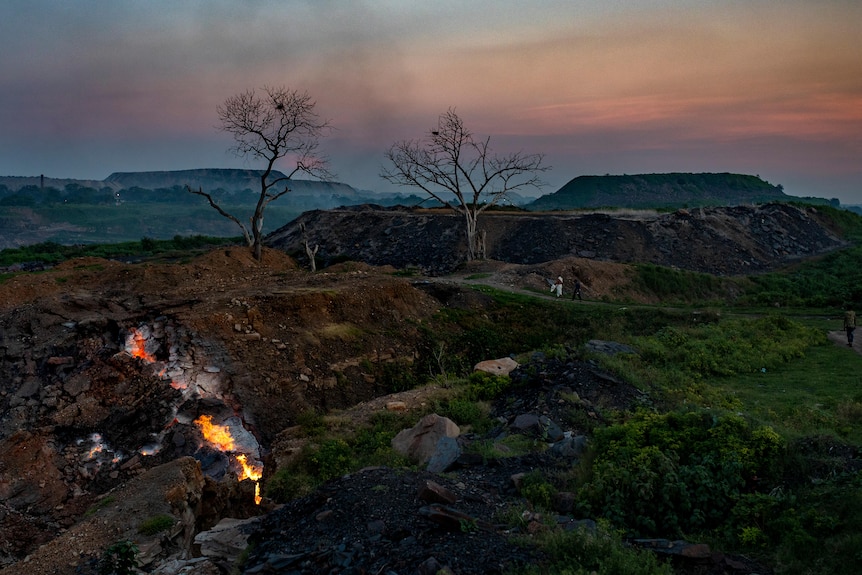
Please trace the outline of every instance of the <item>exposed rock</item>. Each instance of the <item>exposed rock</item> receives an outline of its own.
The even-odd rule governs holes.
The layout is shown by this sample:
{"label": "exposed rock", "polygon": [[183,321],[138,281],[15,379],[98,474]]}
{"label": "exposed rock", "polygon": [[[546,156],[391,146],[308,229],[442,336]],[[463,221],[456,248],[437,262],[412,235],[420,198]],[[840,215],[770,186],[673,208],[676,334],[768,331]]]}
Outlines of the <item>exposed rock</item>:
{"label": "exposed rock", "polygon": [[530,413],[518,415],[511,424],[511,428],[521,433],[527,433],[548,442],[556,442],[562,440],[564,436],[561,428],[553,421],[546,416],[540,416]]}
{"label": "exposed rock", "polygon": [[433,473],[443,473],[457,462],[462,452],[456,438],[445,436],[439,438],[434,451],[428,461],[427,470]]}
{"label": "exposed rock", "polygon": [[460,433],[460,429],[451,419],[434,414],[425,415],[413,428],[400,431],[392,440],[392,447],[399,453],[405,456],[412,461],[419,464],[424,464],[428,462],[437,450],[438,443],[442,437],[456,438]]}
{"label": "exposed rock", "polygon": [[479,371],[489,373],[493,375],[508,376],[510,372],[518,367],[518,362],[511,358],[507,357],[493,360],[487,360],[477,363],[474,367],[474,371]]}
{"label": "exposed rock", "polygon": [[424,501],[432,503],[454,504],[457,500],[457,496],[455,493],[436,482],[431,480],[427,480],[420,485],[417,496]]}
{"label": "exposed rock", "polygon": [[237,559],[247,548],[249,535],[260,521],[259,517],[242,520],[233,518],[224,518],[211,529],[198,533],[194,539],[195,544],[200,546],[200,551],[203,556],[213,560],[222,560],[230,564],[235,564]]}
{"label": "exposed rock", "polygon": [[615,355],[620,353],[627,354],[636,354],[638,353],[636,349],[630,346],[621,343],[592,339],[585,344],[585,348],[590,351],[607,355]]}

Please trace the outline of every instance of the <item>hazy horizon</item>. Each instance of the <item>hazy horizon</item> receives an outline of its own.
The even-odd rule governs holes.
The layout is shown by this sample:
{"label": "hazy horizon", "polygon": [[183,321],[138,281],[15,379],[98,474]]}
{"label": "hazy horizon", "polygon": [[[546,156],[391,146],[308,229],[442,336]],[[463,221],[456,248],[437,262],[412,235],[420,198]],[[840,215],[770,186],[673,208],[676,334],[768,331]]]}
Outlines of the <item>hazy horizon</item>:
{"label": "hazy horizon", "polygon": [[270,85],[306,90],[335,129],[322,143],[339,181],[360,189],[391,192],[393,187],[378,177],[386,148],[395,141],[421,137],[453,106],[469,128],[501,152],[543,153],[553,170],[543,175],[549,194],[579,175],[691,172],[726,172],[756,175],[796,196],[838,197],[843,204],[862,204],[862,52],[857,47],[862,17],[862,3],[846,0],[650,0],[606,2],[546,0],[528,4],[506,0],[469,2],[260,0],[238,3],[225,0],[131,3],[95,0],[60,3],[50,0],[11,0],[0,6],[0,33],[4,39],[0,73],[7,81],[0,96],[0,175],[103,180],[113,172],[162,171],[202,168],[261,168],[229,153],[230,137],[217,129],[216,106],[237,93]]}

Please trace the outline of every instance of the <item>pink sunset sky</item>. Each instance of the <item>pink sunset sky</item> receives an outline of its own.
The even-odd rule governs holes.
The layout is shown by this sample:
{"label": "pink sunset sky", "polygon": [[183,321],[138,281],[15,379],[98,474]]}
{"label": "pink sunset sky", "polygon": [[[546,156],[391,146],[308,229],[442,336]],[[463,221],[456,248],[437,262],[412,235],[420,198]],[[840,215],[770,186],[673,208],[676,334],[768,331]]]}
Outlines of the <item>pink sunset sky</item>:
{"label": "pink sunset sky", "polygon": [[232,140],[217,129],[216,107],[231,95],[269,85],[305,90],[317,101],[317,111],[336,128],[322,143],[339,180],[361,189],[392,191],[379,176],[386,148],[396,140],[419,138],[436,124],[438,115],[452,106],[476,135],[489,136],[496,151],[544,153],[553,170],[544,175],[549,194],[578,175],[672,172],[734,172],[758,175],[792,195],[837,198],[846,204],[862,204],[862,2],[855,0],[698,0],[567,1],[227,0],[149,1],[85,0],[7,0],[0,5],[0,175],[103,179],[113,172],[261,166],[228,153]]}

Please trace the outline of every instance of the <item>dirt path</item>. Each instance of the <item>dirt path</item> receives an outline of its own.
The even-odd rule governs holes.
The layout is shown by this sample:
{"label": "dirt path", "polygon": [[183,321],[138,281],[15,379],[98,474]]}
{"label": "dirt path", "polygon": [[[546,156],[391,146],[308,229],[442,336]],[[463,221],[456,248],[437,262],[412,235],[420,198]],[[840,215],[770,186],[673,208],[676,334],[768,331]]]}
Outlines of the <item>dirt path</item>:
{"label": "dirt path", "polygon": [[[837,330],[828,332],[828,339],[836,344],[836,345],[847,346],[847,338],[846,334],[844,330]],[[862,354],[862,345],[857,337],[855,338],[853,343],[852,348],[856,353]]]}

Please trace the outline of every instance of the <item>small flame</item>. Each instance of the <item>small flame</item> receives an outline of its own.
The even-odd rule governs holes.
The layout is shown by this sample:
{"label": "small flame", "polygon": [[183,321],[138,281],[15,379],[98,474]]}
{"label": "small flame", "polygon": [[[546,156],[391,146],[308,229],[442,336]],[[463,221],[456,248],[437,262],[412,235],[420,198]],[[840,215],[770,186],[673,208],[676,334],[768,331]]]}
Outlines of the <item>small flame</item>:
{"label": "small flame", "polygon": [[143,446],[139,449],[139,454],[146,456],[150,456],[158,454],[161,450],[161,446],[157,443],[147,445]]}
{"label": "small flame", "polygon": [[245,479],[252,479],[255,483],[255,503],[260,504],[262,498],[260,495],[260,485],[259,481],[262,476],[262,470],[254,466],[247,463],[247,457],[244,453],[236,456],[236,458],[242,467],[243,471],[238,478],[239,482]]}
{"label": "small flame", "polygon": [[140,331],[132,327],[126,341],[127,352],[133,357],[141,359],[148,363],[154,363],[156,360],[154,356],[146,351],[145,347],[146,341]]}
{"label": "small flame", "polygon": [[208,415],[202,415],[193,421],[200,429],[205,439],[222,451],[232,451],[234,448],[234,440],[227,426],[221,426],[212,423],[212,416]]}
{"label": "small flame", "polygon": [[101,444],[95,444],[89,451],[86,457],[87,460],[92,460],[100,453],[104,450],[104,446]]}

